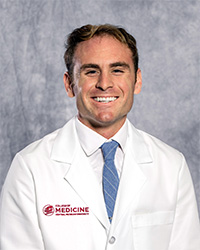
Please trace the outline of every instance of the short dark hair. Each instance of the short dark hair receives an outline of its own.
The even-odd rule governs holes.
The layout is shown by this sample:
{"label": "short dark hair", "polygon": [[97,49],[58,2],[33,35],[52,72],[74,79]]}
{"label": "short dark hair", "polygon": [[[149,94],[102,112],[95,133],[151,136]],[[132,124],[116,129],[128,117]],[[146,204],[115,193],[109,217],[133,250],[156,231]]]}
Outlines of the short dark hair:
{"label": "short dark hair", "polygon": [[132,57],[134,65],[135,73],[137,72],[138,68],[138,60],[139,60],[137,47],[136,46],[136,39],[123,28],[109,24],[99,25],[94,25],[88,24],[74,30],[70,33],[66,42],[65,45],[66,50],[64,56],[65,63],[69,74],[72,79],[73,77],[73,67],[74,69],[73,59],[76,48],[78,44],[84,41],[86,41],[90,39],[95,36],[98,36],[109,35],[115,38],[121,42],[121,43],[126,44],[131,51],[132,53]]}

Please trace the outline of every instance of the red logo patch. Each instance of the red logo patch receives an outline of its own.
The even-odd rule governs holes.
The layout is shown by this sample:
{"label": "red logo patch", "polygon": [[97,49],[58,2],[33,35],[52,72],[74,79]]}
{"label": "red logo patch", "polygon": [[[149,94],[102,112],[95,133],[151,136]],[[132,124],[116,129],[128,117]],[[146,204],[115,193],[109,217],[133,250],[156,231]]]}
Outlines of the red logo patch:
{"label": "red logo patch", "polygon": [[44,215],[48,216],[52,216],[53,214],[57,216],[68,216],[85,215],[89,215],[89,207],[73,207],[70,205],[58,205],[58,204],[54,206],[47,204],[49,205],[47,205],[43,207],[43,211]]}
{"label": "red logo patch", "polygon": [[47,216],[52,216],[54,213],[54,207],[53,206],[48,204],[49,205],[44,206],[43,209],[43,213]]}

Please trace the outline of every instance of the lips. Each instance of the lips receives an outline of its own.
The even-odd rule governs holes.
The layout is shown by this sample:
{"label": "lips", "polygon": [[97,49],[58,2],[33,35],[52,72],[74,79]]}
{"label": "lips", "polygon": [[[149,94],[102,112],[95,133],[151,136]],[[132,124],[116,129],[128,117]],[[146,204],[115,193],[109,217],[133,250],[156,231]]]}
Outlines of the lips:
{"label": "lips", "polygon": [[115,101],[117,98],[118,97],[94,97],[93,99],[98,102],[105,103],[107,103]]}

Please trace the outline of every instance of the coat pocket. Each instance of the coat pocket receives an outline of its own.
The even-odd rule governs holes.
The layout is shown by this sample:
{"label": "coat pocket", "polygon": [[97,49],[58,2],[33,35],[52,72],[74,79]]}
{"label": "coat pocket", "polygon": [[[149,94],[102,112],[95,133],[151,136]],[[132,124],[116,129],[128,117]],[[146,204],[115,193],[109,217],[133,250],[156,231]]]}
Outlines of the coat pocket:
{"label": "coat pocket", "polygon": [[133,235],[133,239],[135,247],[136,250],[167,250],[168,248],[171,232],[174,219],[174,211],[160,211],[162,212],[157,212],[145,214],[137,214],[132,216]]}

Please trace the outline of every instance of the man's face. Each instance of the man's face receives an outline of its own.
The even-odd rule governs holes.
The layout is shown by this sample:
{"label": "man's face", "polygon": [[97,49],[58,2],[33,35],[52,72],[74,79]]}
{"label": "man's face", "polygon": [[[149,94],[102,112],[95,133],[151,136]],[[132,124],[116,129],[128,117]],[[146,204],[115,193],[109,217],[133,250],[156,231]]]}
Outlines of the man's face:
{"label": "man's face", "polygon": [[79,120],[88,127],[96,131],[103,129],[108,129],[112,131],[111,134],[116,133],[124,123],[127,115],[131,108],[133,103],[133,95],[140,92],[141,84],[141,73],[138,69],[136,84],[135,81],[135,76],[134,65],[132,59],[132,53],[130,49],[119,41],[110,36],[106,35],[107,36],[94,37],[87,41],[81,42],[77,47],[74,57],[73,88],[72,87],[68,74],[65,74],[64,78],[65,86],[70,97],[75,95],[76,99]]}

